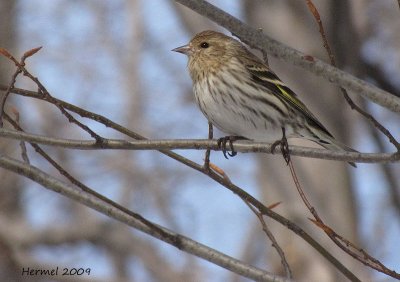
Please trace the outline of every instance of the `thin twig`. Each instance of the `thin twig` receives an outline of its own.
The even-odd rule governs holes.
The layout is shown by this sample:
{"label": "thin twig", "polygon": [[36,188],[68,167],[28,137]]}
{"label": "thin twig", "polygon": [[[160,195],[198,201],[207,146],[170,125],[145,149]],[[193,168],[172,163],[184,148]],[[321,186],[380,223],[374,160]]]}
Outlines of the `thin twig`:
{"label": "thin twig", "polygon": [[315,209],[308,200],[301,186],[296,173],[294,167],[293,163],[290,161],[289,164],[290,171],[296,187],[299,194],[304,203],[311,213],[315,218],[318,222],[322,222],[322,221],[317,213]]}
{"label": "thin twig", "polygon": [[[360,107],[354,103],[354,102],[350,97],[347,92],[347,90],[342,87],[339,87],[345,99],[352,109],[356,110],[359,113],[372,123],[377,129],[383,133],[396,148],[399,153],[400,151],[400,144],[388,130],[371,115],[365,111]],[[323,45],[329,57],[332,66],[336,67],[335,59],[327,39],[325,33],[321,19],[319,13],[317,9],[311,0],[305,0],[308,6],[310,11],[313,15],[319,27],[319,32],[323,41]]]}
{"label": "thin twig", "polygon": [[[30,164],[30,161],[27,152],[26,146],[24,141],[22,140],[20,141],[21,155],[22,159],[28,164]],[[20,122],[20,115],[17,109],[13,107],[12,106],[11,110],[13,113],[15,117],[15,122],[18,126],[20,125],[19,120]],[[3,114],[6,115],[6,113]]]}
{"label": "thin twig", "polygon": [[258,212],[251,204],[246,201],[244,201],[248,207],[252,210],[259,220],[262,226],[262,228],[264,232],[271,241],[273,246],[276,250],[281,259],[281,263],[285,271],[286,277],[291,279],[293,276],[292,277],[292,272],[289,265],[287,261],[284,253],[282,249],[279,245],[273,234],[269,229],[263,217],[262,213]]}
{"label": "thin twig", "polygon": [[357,247],[348,240],[338,234],[331,228],[326,225],[322,220],[318,214],[316,210],[311,204],[307,198],[299,182],[292,162],[290,160],[289,164],[290,170],[299,194],[304,203],[307,207],[313,216],[315,220],[312,220],[315,224],[323,230],[335,244],[348,254],[357,260],[370,267],[378,271],[386,274],[397,279],[400,279],[400,274],[394,271],[389,269],[378,260],[373,257],[366,252],[362,249]]}
{"label": "thin twig", "polygon": [[216,165],[212,163],[209,164],[211,169],[215,172],[219,174],[227,183],[232,183],[230,179],[227,174],[226,174],[224,170],[223,170],[219,167]]}
{"label": "thin twig", "polygon": [[[9,86],[10,89],[14,87],[16,77],[22,72],[24,76],[25,76],[32,80],[38,87],[38,93],[43,96],[43,100],[45,100],[55,105],[68,120],[70,123],[74,123],[88,133],[101,145],[103,138],[97,134],[87,126],[83,124],[74,118],[70,113],[65,110],[63,106],[58,103],[57,99],[51,96],[50,94],[44,86],[38,79],[38,78],[33,76],[25,67],[25,62],[26,58],[30,57],[41,49],[41,47],[38,47],[25,52],[21,59],[21,62],[18,62],[9,52],[4,49],[0,49],[0,54],[4,55],[12,61],[18,68],[13,77],[14,80],[12,82]],[[8,89],[2,101],[2,107],[4,106],[5,100],[9,93]],[[1,117],[1,113],[4,111],[0,111],[0,119]]]}
{"label": "thin twig", "polygon": [[236,185],[230,181],[229,181],[212,170],[205,171],[201,166],[199,171],[208,176],[215,181],[228,189],[234,193],[244,201],[249,203],[256,208],[257,208],[260,213],[269,217],[277,221],[285,226],[299,236],[308,243],[323,256],[345,276],[351,281],[360,281],[355,275],[338,260],[335,258],[322,246],[297,225],[278,214],[273,211],[269,208],[264,205],[256,199]]}
{"label": "thin twig", "polygon": [[8,87],[0,103],[0,127],[4,126],[3,125],[2,119],[4,112],[5,104],[8,97],[10,93],[10,89],[14,88],[18,75],[25,71],[25,67],[24,69],[26,59],[35,54],[43,47],[38,47],[32,49],[25,52],[21,58],[20,62],[18,62],[14,56],[4,48],[0,48],[0,54],[11,60],[17,67],[17,69],[14,73],[12,77]]}
{"label": "thin twig", "polygon": [[[397,169],[387,164],[381,164],[381,170],[385,177],[384,178],[387,183],[388,188],[390,195],[388,198],[392,203],[393,208],[397,214],[396,218],[399,225],[400,221],[400,180],[398,176],[398,172],[396,172]],[[385,151],[385,146],[384,142],[382,139],[383,136],[378,133],[374,128],[370,127],[369,129],[373,139],[374,139],[379,151]]]}
{"label": "thin twig", "polygon": [[[3,118],[5,107],[6,101],[8,97],[11,92],[11,89],[14,88],[18,75],[23,71],[18,67],[16,71],[14,73],[11,78],[11,80],[0,102],[0,128],[3,127]],[[18,63],[18,62],[6,49],[2,48],[0,48],[0,54],[8,58],[14,62],[14,63]]]}

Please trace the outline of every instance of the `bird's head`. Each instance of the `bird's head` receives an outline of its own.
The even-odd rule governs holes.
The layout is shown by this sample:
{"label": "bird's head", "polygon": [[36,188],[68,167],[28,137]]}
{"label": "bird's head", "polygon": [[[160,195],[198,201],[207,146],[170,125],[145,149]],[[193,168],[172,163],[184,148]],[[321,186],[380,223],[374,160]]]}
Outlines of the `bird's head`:
{"label": "bird's head", "polygon": [[241,51],[244,47],[240,42],[230,37],[218,32],[207,30],[197,34],[192,38],[188,44],[171,50],[177,52],[187,55],[189,59],[188,63],[188,67],[192,77],[198,73],[213,72],[217,71],[233,57],[237,56],[238,51]]}

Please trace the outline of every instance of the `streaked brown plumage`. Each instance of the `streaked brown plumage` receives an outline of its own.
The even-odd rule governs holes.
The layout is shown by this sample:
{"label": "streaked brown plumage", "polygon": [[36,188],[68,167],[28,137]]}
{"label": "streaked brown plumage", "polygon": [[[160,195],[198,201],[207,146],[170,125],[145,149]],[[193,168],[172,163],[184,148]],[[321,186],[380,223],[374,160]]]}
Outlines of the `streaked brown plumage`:
{"label": "streaked brown plumage", "polygon": [[203,113],[211,123],[224,132],[232,136],[242,136],[248,139],[259,141],[273,142],[281,139],[283,129],[287,137],[295,137],[309,139],[328,149],[336,151],[355,151],[350,148],[338,142],[299,99],[295,93],[282,82],[274,72],[237,40],[218,32],[212,31],[204,31],[199,33],[186,45],[172,50],[188,56],[188,69],[193,82],[193,87],[197,103]]}

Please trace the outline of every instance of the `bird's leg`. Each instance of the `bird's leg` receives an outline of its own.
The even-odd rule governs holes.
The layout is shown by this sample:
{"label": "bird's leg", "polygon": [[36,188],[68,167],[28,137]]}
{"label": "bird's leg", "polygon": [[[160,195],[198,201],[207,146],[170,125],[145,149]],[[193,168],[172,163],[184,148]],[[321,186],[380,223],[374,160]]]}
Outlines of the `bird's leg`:
{"label": "bird's leg", "polygon": [[[207,149],[205,155],[204,164],[204,168],[207,172],[210,168],[210,154],[211,150],[209,149]],[[213,139],[213,126],[211,122],[208,122],[208,127],[209,131],[208,135],[208,139],[211,140]]]}
{"label": "bird's leg", "polygon": [[289,146],[287,140],[284,127],[282,127],[282,136],[281,140],[278,140],[273,143],[271,147],[271,153],[274,154],[275,149],[277,145],[280,145],[281,147],[281,152],[284,159],[287,165],[289,164],[290,160]]}
{"label": "bird's leg", "polygon": [[[233,146],[233,142],[237,140],[243,140],[247,139],[247,138],[240,136],[224,136],[226,137],[219,138],[217,142],[218,147],[222,149],[223,154],[226,159],[228,159],[227,154],[231,157],[233,157],[237,155],[237,154],[236,150],[235,152]],[[226,144],[228,143],[229,141],[229,147],[231,152],[227,152]]]}

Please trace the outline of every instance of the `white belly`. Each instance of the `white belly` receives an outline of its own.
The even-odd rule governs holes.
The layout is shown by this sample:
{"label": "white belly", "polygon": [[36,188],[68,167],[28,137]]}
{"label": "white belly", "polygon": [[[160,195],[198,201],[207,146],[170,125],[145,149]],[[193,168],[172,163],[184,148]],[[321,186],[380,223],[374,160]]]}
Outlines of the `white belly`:
{"label": "white belly", "polygon": [[[194,90],[196,101],[203,113],[212,124],[225,133],[229,135],[242,136],[252,140],[267,142],[273,142],[282,138],[282,129],[278,120],[276,112],[272,110],[268,111],[268,107],[265,104],[258,102],[247,103],[250,101],[240,93],[235,93],[235,87],[229,87],[230,91],[228,94],[228,89],[220,85],[210,87],[210,83],[205,80],[194,84]],[[291,129],[287,128],[286,133],[289,138]],[[216,92],[218,89],[220,92]]]}

